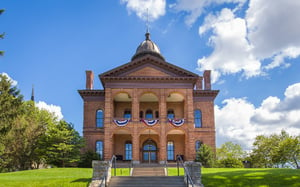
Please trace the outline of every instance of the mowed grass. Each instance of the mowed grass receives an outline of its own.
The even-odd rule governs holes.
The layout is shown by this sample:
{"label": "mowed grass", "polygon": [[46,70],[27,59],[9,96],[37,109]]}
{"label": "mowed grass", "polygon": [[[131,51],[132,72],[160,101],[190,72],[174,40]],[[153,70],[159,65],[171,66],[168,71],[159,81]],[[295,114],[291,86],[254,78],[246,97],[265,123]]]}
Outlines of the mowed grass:
{"label": "mowed grass", "polygon": [[[205,187],[300,187],[300,170],[290,169],[241,169],[219,168],[202,168],[202,182]],[[51,169],[45,169],[25,171],[6,173],[0,173],[0,187],[40,187],[87,187],[91,180],[92,174],[92,169],[78,168],[55,168]],[[118,175],[128,176],[129,172],[128,168],[121,168],[116,171]],[[169,176],[177,176],[177,168],[168,168]],[[182,167],[180,168],[180,175],[184,175]],[[114,171],[112,169],[112,175],[114,175]]]}
{"label": "mowed grass", "polygon": [[42,169],[36,170],[22,171],[6,173],[0,173],[0,187],[87,187],[91,180],[92,174],[92,168],[53,168],[51,169]]}
{"label": "mowed grass", "polygon": [[[300,170],[290,169],[259,169],[253,168],[249,169],[245,168],[202,168],[202,182],[205,187],[300,187]],[[177,168],[168,168],[169,175],[177,175],[178,173]],[[184,175],[184,172],[182,168],[180,168],[180,176]]]}

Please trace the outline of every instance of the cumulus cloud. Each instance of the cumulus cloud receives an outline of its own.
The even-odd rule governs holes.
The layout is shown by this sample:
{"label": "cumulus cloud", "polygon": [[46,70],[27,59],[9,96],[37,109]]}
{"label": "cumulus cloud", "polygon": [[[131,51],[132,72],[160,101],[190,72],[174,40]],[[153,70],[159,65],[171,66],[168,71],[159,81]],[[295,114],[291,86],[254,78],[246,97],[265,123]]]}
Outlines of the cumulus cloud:
{"label": "cumulus cloud", "polygon": [[164,15],[165,15],[166,1],[167,0],[121,0],[121,3],[125,3],[128,11],[129,11],[129,13],[133,12],[141,19],[146,21],[147,19],[147,13],[148,15],[149,21],[153,21]]}
{"label": "cumulus cloud", "polygon": [[218,15],[214,15],[210,14],[206,18],[203,25],[199,29],[199,34],[201,35],[208,31],[212,30],[212,34],[209,39],[211,46],[215,49],[209,57],[204,57],[198,60],[199,71],[203,71],[209,69],[213,70],[213,77],[212,81],[216,82],[221,74],[232,74],[240,72],[243,72],[243,75],[247,78],[255,76],[261,74],[261,63],[252,55],[251,51],[252,47],[246,39],[247,33],[246,23],[244,19],[239,18],[235,17],[234,13],[230,9],[224,8]]}
{"label": "cumulus cloud", "polygon": [[57,119],[58,120],[64,119],[63,118],[63,114],[62,116],[61,108],[62,107],[51,104],[48,104],[42,101],[40,101],[36,103],[36,105],[39,109],[43,109],[48,111],[54,115]]}
{"label": "cumulus cloud", "polygon": [[6,76],[8,79],[9,80],[12,82],[12,86],[16,86],[18,83],[18,82],[10,77],[7,73],[4,72],[0,73],[0,74]]}
{"label": "cumulus cloud", "polygon": [[187,15],[185,19],[185,23],[190,26],[204,13],[206,7],[213,5],[217,5],[225,3],[232,3],[237,4],[237,7],[239,7],[243,5],[246,1],[247,0],[177,0],[176,3],[170,5],[170,7],[178,11],[183,11],[187,13]]}
{"label": "cumulus cloud", "polygon": [[[251,149],[252,144],[256,136],[263,134],[268,135],[272,133],[278,133],[283,129],[291,134],[296,135],[300,134],[300,109],[299,105],[300,101],[300,83],[296,83],[288,87],[285,92],[285,97],[282,101],[277,97],[271,96],[262,101],[261,106],[256,107],[245,98],[231,98],[223,101],[223,106],[215,106],[215,112],[217,136],[217,144],[219,145],[225,141],[232,141],[240,144],[246,149]],[[295,105],[290,105],[291,102],[295,102]]]}
{"label": "cumulus cloud", "polygon": [[[298,23],[300,22],[300,1],[290,0],[278,0],[274,1],[256,0],[251,0],[249,3],[249,8],[247,12],[246,18],[249,31],[248,36],[251,42],[254,46],[254,51],[256,55],[261,58],[268,58],[279,53],[280,53],[288,48],[294,47],[299,48],[300,46],[300,37],[299,39],[300,28]],[[298,55],[300,54],[298,49]]]}
{"label": "cumulus cloud", "polygon": [[[299,21],[300,23],[300,1],[288,0],[267,1],[261,0],[249,0],[249,7],[245,12],[245,17],[238,17],[235,12],[242,2],[233,9],[224,8],[219,12],[213,12],[205,17],[203,24],[199,28],[199,33],[201,37],[206,33],[210,34],[208,44],[213,47],[213,52],[207,56],[201,57],[198,61],[199,70],[209,69],[213,70],[213,82],[215,82],[223,75],[241,73],[245,78],[266,75],[269,70],[279,67],[290,67],[288,60],[296,58],[300,56],[300,37],[298,36],[300,32]],[[201,8],[209,6],[202,1],[202,5],[197,6]],[[217,1],[221,4],[225,1]]]}

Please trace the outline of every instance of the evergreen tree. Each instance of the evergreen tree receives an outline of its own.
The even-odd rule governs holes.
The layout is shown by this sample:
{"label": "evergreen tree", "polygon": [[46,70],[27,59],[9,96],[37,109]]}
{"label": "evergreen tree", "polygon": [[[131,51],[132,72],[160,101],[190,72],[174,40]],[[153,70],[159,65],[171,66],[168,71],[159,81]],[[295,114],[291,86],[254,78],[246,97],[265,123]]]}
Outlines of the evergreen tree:
{"label": "evergreen tree", "polygon": [[215,159],[214,153],[212,149],[212,148],[205,144],[202,144],[197,152],[196,160],[197,162],[201,162],[202,166],[209,168],[213,166],[214,162],[214,157]]}
{"label": "evergreen tree", "polygon": [[80,159],[80,150],[83,146],[83,138],[79,134],[73,127],[73,125],[68,123],[63,120],[52,124],[48,127],[44,137],[41,142],[41,148],[44,149],[44,155],[46,156],[46,160],[48,164],[52,164],[59,167],[72,166],[76,164]]}

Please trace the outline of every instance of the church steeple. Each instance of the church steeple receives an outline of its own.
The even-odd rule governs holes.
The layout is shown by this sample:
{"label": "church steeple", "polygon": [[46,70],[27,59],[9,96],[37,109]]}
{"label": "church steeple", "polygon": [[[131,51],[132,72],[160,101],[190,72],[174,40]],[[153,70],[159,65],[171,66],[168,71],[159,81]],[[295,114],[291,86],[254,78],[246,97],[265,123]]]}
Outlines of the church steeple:
{"label": "church steeple", "polygon": [[34,101],[34,85],[32,85],[32,90],[31,97],[31,101]]}

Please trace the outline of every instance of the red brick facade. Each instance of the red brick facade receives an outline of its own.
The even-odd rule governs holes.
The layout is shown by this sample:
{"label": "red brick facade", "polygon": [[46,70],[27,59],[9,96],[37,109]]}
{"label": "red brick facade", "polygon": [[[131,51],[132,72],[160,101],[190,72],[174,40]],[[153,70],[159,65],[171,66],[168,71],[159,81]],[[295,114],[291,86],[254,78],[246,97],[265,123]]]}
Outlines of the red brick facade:
{"label": "red brick facade", "polygon": [[[97,151],[101,154],[102,158],[106,160],[110,159],[114,155],[118,155],[120,159],[127,160],[132,160],[136,163],[143,162],[162,162],[168,160],[174,160],[176,155],[183,155],[185,160],[194,160],[196,156],[196,142],[200,141],[215,148],[214,100],[218,93],[218,90],[211,90],[210,71],[205,71],[203,77],[166,62],[156,50],[154,52],[159,54],[152,55],[153,51],[147,53],[144,50],[142,54],[138,53],[139,47],[133,60],[128,63],[104,73],[100,74],[99,77],[105,90],[93,90],[93,71],[86,71],[86,89],[79,92],[84,102],[84,111],[83,134],[87,144],[86,149]],[[199,110],[201,115],[197,117],[200,122],[195,128],[195,110]],[[168,117],[173,118],[173,125],[168,118]],[[99,147],[96,149],[97,142],[101,142]],[[103,114],[97,114],[97,111]]]}

